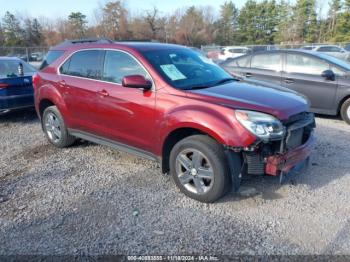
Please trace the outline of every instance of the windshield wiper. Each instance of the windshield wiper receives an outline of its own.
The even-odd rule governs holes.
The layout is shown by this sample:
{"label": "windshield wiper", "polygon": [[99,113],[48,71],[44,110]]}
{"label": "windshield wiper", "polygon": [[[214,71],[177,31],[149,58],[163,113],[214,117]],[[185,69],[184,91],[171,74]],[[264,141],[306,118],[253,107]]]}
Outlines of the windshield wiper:
{"label": "windshield wiper", "polygon": [[215,86],[223,84],[227,82],[233,81],[237,81],[237,79],[233,78],[225,78],[223,79],[222,79],[213,84],[212,86]]}
{"label": "windshield wiper", "polygon": [[197,86],[192,86],[184,88],[184,90],[190,90],[203,89],[208,88],[211,86],[205,85],[199,85]]}

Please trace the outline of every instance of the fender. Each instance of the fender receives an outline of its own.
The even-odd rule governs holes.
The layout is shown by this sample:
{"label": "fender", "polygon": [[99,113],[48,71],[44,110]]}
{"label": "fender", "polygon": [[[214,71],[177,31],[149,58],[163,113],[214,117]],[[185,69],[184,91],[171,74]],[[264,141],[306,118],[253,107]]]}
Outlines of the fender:
{"label": "fender", "polygon": [[234,115],[234,111],[231,109],[217,105],[208,106],[196,105],[188,105],[179,107],[165,114],[163,122],[160,124],[159,128],[160,132],[158,144],[156,151],[161,153],[161,147],[170,133],[181,128],[189,128],[196,129],[210,136],[223,145],[235,147],[243,147],[251,145],[257,138],[248,132],[237,120]]}
{"label": "fender", "polygon": [[66,124],[69,125],[71,120],[67,117],[69,114],[67,107],[62,96],[62,95],[57,88],[50,83],[46,83],[39,88],[34,91],[36,91],[35,94],[36,92],[35,98],[40,97],[40,101],[36,101],[36,109],[39,114],[39,105],[41,101],[46,99],[51,101],[57,107],[61,114]]}

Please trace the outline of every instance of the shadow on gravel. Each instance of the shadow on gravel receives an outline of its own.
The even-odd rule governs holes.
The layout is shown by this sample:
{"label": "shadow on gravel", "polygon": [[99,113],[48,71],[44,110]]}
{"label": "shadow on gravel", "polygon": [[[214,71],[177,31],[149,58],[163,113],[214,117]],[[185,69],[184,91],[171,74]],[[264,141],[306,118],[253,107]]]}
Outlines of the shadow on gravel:
{"label": "shadow on gravel", "polygon": [[24,109],[20,110],[12,111],[8,113],[2,114],[0,114],[0,124],[6,124],[4,125],[11,123],[27,123],[39,121],[34,108],[27,108],[29,109]]}

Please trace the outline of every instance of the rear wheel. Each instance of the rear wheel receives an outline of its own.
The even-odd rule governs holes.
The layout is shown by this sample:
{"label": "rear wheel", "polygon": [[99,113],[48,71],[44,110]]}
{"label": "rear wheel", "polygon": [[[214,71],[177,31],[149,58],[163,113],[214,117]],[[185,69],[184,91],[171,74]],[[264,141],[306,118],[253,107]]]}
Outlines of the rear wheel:
{"label": "rear wheel", "polygon": [[73,144],[75,140],[75,137],[74,137],[69,134],[62,117],[56,106],[50,106],[45,109],[42,118],[42,123],[43,129],[50,143],[60,148],[67,147]]}
{"label": "rear wheel", "polygon": [[342,119],[349,124],[350,124],[350,98],[348,99],[343,103],[340,111]]}
{"label": "rear wheel", "polygon": [[199,201],[209,203],[215,201],[224,195],[231,186],[231,179],[223,147],[210,137],[203,135],[193,135],[178,142],[171,151],[170,158],[170,172],[176,184],[183,193],[188,196]]}

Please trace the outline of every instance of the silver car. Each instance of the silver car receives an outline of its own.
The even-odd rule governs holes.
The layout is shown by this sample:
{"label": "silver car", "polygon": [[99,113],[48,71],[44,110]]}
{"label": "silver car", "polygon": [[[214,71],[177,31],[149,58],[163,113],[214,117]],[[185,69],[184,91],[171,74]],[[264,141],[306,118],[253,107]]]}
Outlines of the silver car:
{"label": "silver car", "polygon": [[338,46],[334,45],[319,45],[315,46],[305,46],[300,49],[306,50],[320,52],[336,57],[343,60],[350,61],[350,52]]}

